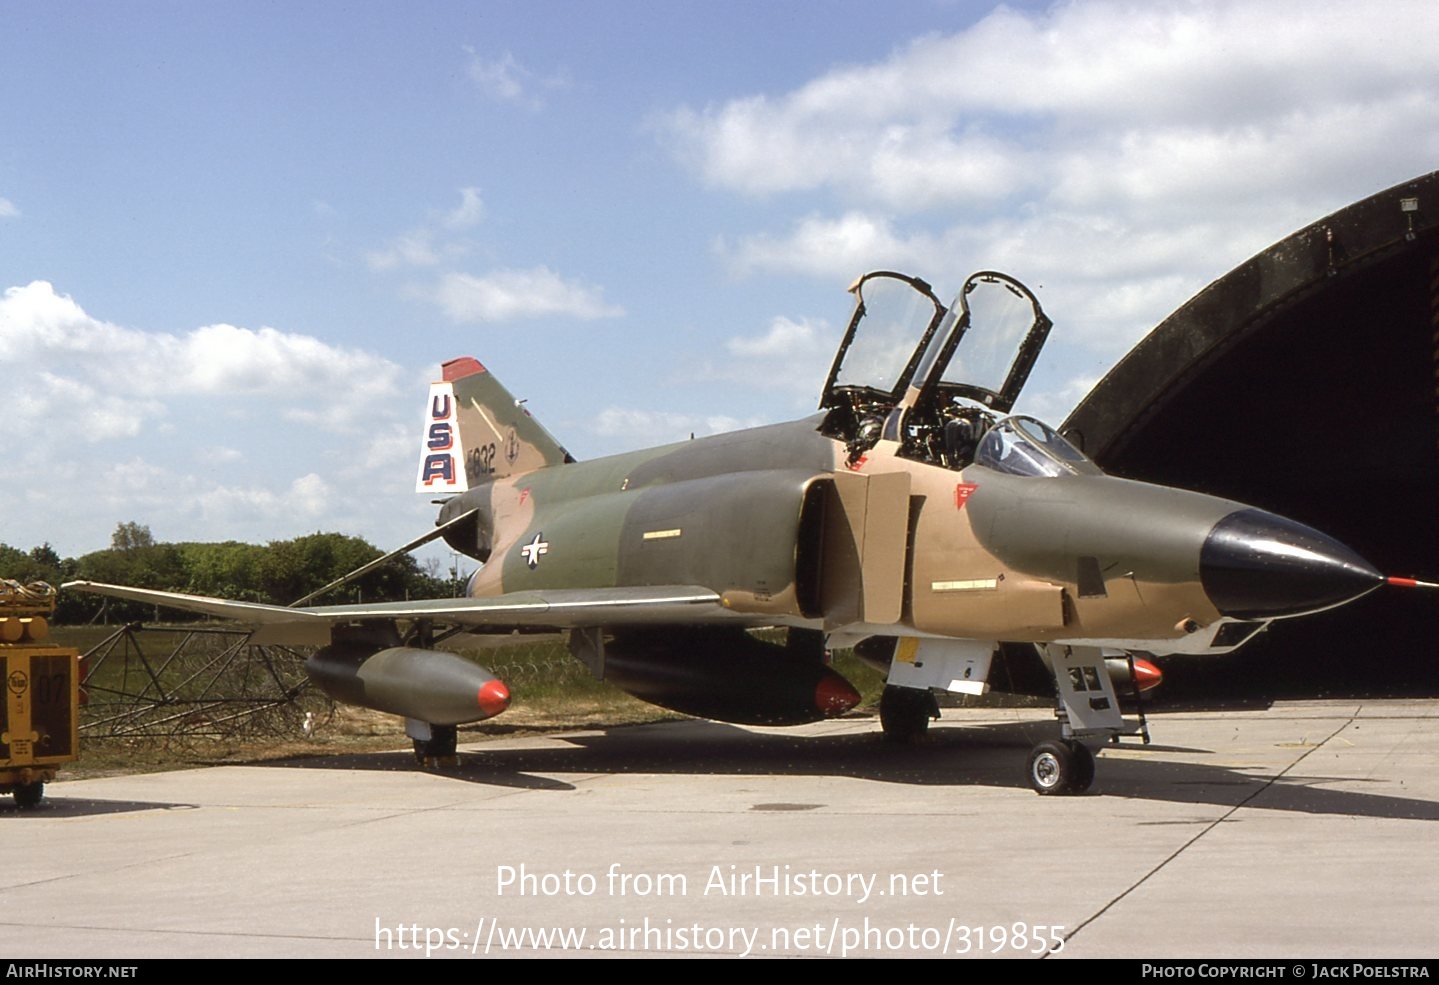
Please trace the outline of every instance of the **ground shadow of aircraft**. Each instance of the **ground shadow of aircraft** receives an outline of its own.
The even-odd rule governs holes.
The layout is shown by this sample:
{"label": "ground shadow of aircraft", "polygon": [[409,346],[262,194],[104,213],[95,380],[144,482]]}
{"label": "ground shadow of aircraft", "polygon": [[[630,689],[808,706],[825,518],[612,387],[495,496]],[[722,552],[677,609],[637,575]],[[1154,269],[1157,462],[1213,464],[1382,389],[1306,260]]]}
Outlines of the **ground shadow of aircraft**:
{"label": "ground shadow of aircraft", "polygon": [[[462,765],[436,774],[458,782],[536,791],[565,792],[577,789],[561,777],[568,774],[727,776],[813,776],[846,777],[891,785],[1019,787],[1026,783],[1014,768],[1022,750],[1050,727],[1039,720],[933,728],[923,744],[905,747],[885,742],[875,733],[805,736],[769,731],[758,733],[711,721],[661,723],[555,735],[543,747],[515,749],[477,745],[468,747]],[[1095,793],[1105,797],[1333,815],[1439,821],[1439,804],[1424,800],[1336,789],[1326,784],[1377,782],[1306,774],[1293,777],[1257,775],[1226,766],[1176,761],[1172,754],[1210,751],[1157,746],[1142,747],[1145,753],[1107,761],[1104,779]],[[413,768],[408,752],[300,757],[261,764],[271,768],[387,771]]]}

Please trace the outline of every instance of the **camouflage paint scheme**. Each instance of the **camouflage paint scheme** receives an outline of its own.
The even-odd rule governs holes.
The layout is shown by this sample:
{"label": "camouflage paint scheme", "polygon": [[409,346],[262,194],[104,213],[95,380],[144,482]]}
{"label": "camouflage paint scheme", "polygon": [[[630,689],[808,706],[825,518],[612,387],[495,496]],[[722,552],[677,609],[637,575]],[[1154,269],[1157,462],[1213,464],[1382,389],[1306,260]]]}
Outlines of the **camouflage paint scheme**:
{"label": "camouflage paint scheme", "polygon": [[[824,663],[824,644],[861,643],[860,652],[890,673],[882,715],[886,733],[913,739],[935,711],[931,690],[985,690],[990,659],[1001,642],[1031,643],[1054,675],[1064,742],[1041,744],[1030,758],[1030,781],[1040,793],[1082,791],[1093,777],[1093,757],[1078,741],[1143,731],[1121,715],[1112,676],[1136,677],[1132,655],[1230,651],[1271,621],[1341,604],[1378,586],[1382,576],[1349,549],[1314,530],[1229,500],[1110,477],[1039,421],[1007,417],[1051,326],[1030,291],[1001,273],[976,273],[948,307],[919,279],[881,270],[855,282],[856,309],[824,388],[820,413],[805,419],[578,463],[477,360],[454,359],[431,389],[416,489],[444,498],[434,535],[481,562],[460,600],[285,608],[86,583],[74,587],[255,622],[258,640],[325,644],[311,675],[338,698],[406,715],[419,749],[427,728],[487,717],[509,701],[488,673],[428,647],[436,632],[571,631],[571,649],[597,672],[647,700],[722,720],[782,724],[845,712],[859,695]],[[788,627],[786,644],[760,643],[745,628]]]}
{"label": "camouflage paint scheme", "polygon": [[[718,596],[726,612],[761,622],[859,635],[913,635],[1123,647],[1154,653],[1218,653],[1234,647],[1213,639],[1226,622],[1253,622],[1223,616],[1203,587],[1200,551],[1218,521],[1248,507],[1234,501],[1107,476],[1091,464],[1052,476],[1014,475],[971,462],[959,469],[916,459],[897,437],[883,437],[851,463],[845,440],[825,432],[826,413],[802,420],[702,438],[557,468],[511,468],[496,457],[488,469],[471,454],[467,492],[442,505],[440,523],[476,510],[475,522],[445,535],[452,547],[485,562],[468,584],[467,594],[479,598],[555,589],[703,586]],[[899,584],[889,586],[903,601],[889,619],[877,620],[863,603],[875,589],[857,569],[874,516],[805,531],[806,496],[824,486],[826,512],[848,512],[833,487],[897,480],[900,490],[879,520],[900,515],[878,548],[900,556]],[[444,367],[462,407],[484,407],[489,430],[480,441],[504,444],[504,435],[527,429],[520,460],[565,460],[568,456],[477,361],[461,358]],[[823,540],[818,605],[796,585],[807,532]],[[1099,573],[1098,585],[1081,585],[1081,557]],[[523,552],[529,544],[544,545],[545,554],[532,559]]]}
{"label": "camouflage paint scheme", "polygon": [[[853,470],[845,468],[845,443],[820,434],[816,418],[704,438],[545,471],[496,478],[445,504],[441,522],[477,508],[477,540],[446,537],[454,548],[486,560],[466,589],[477,598],[548,589],[685,585],[706,586],[726,601],[726,608],[812,628],[841,629],[843,625],[803,612],[795,596],[796,541],[805,492],[816,483],[894,473],[907,475],[914,544],[902,616],[890,629],[934,635],[1077,642],[1127,640],[1154,650],[1189,636],[1179,628],[1188,619],[1208,626],[1221,618],[1199,581],[1199,545],[1211,527],[1242,504],[1108,477],[1068,476],[1050,480],[1005,475],[974,464],[959,472],[897,457],[898,442],[881,440]],[[1105,597],[1080,597],[1075,557],[1091,555],[1120,577],[1107,578]],[[994,578],[994,590],[935,590],[935,583]],[[1135,530],[1133,516],[1159,514],[1169,522],[1161,529]],[[538,537],[548,550],[534,566],[520,552]],[[962,482],[975,487],[961,506],[956,506],[955,487]]]}

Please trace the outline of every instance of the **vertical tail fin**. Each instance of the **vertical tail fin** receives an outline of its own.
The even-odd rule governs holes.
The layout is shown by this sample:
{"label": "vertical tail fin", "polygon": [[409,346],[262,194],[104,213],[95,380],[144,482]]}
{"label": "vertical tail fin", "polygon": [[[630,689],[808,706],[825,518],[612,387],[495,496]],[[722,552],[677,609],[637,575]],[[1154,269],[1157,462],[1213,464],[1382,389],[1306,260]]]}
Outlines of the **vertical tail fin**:
{"label": "vertical tail fin", "polygon": [[570,455],[477,360],[464,356],[444,364],[442,381],[430,384],[416,491],[457,493],[489,480],[574,460]]}

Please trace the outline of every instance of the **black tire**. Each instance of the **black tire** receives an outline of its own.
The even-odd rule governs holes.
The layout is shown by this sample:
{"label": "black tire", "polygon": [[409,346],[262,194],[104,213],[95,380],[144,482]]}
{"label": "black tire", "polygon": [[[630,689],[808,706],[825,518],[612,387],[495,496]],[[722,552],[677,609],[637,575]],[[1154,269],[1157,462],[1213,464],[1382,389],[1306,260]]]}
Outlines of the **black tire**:
{"label": "black tire", "polygon": [[1041,795],[1078,794],[1087,791],[1093,783],[1096,767],[1094,754],[1089,748],[1074,740],[1054,740],[1039,744],[1031,752],[1027,767],[1027,777],[1032,788]]}
{"label": "black tire", "polygon": [[422,767],[453,765],[456,758],[457,740],[457,728],[453,726],[437,726],[431,726],[431,738],[427,740],[414,739],[414,748],[417,761]]}
{"label": "black tire", "polygon": [[1029,757],[1026,771],[1029,783],[1036,793],[1043,795],[1055,795],[1069,793],[1076,772],[1075,755],[1070,744],[1058,741],[1047,741],[1034,747]]}
{"label": "black tire", "polygon": [[925,738],[929,724],[938,709],[932,691],[887,685],[882,693],[880,703],[880,720],[884,736],[889,741],[902,744],[917,744]]}
{"label": "black tire", "polygon": [[17,808],[24,810],[29,810],[38,807],[43,798],[44,782],[37,781],[27,784],[23,784],[14,788],[13,794]]}
{"label": "black tire", "polygon": [[1068,793],[1080,794],[1086,792],[1091,786],[1095,778],[1096,766],[1095,757],[1092,751],[1086,746],[1080,743],[1071,741],[1069,744],[1072,748],[1074,759],[1074,770]]}

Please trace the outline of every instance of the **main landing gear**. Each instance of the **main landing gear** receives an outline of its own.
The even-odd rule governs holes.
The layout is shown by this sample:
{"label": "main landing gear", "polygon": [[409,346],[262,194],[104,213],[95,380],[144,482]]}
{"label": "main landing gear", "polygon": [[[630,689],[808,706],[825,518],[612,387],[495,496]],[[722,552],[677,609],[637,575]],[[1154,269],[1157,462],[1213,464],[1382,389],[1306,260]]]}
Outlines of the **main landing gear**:
{"label": "main landing gear", "polygon": [[452,725],[447,726],[435,725],[414,720],[406,720],[406,733],[412,738],[416,760],[421,767],[453,767],[458,765],[457,746],[457,727]]}
{"label": "main landing gear", "polygon": [[937,699],[931,690],[887,685],[882,692],[880,703],[880,718],[883,734],[886,740],[900,744],[917,744],[925,738],[930,721],[940,719],[940,714]]}

